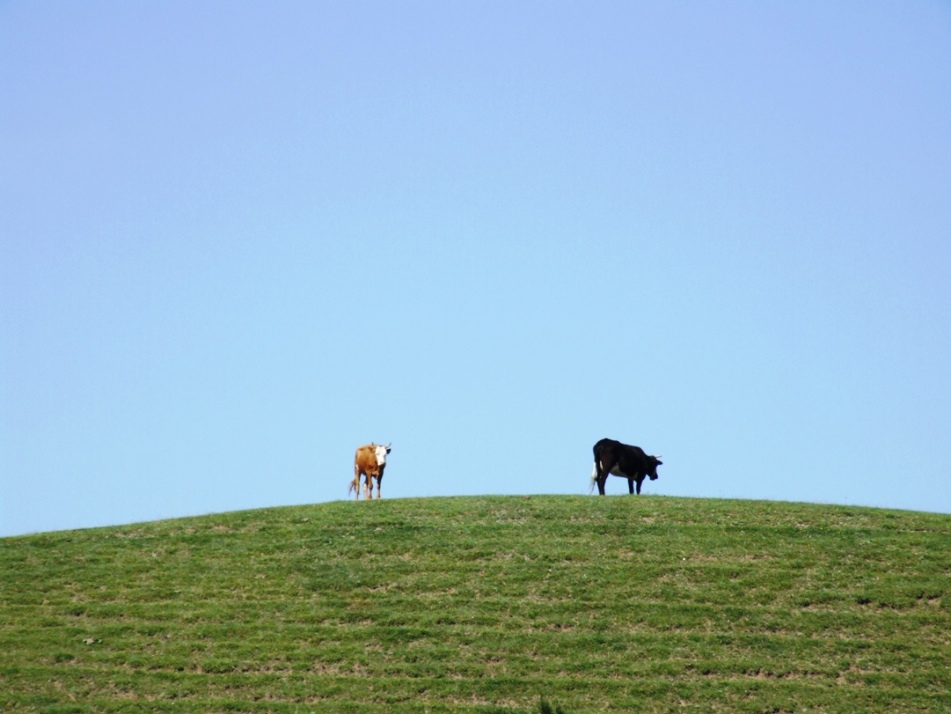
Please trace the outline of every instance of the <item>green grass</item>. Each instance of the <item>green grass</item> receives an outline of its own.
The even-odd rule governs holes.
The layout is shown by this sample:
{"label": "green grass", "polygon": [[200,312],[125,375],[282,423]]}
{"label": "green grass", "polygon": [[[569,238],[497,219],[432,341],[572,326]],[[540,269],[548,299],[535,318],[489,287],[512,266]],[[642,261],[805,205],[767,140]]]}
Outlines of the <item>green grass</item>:
{"label": "green grass", "polygon": [[647,497],[542,496],[391,500],[269,509],[117,527],[0,539],[0,712],[538,712],[541,706],[571,714],[593,711],[688,712],[951,712],[951,516],[798,504]]}

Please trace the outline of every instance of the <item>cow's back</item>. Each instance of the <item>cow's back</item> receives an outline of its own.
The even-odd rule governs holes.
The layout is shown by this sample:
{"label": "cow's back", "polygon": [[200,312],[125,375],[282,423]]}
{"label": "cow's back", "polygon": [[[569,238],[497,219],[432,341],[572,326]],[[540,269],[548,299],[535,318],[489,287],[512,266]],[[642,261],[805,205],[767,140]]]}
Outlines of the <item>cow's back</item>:
{"label": "cow's back", "polygon": [[354,461],[356,472],[362,474],[374,474],[378,473],[377,461],[375,451],[375,444],[367,444],[357,448]]}
{"label": "cow's back", "polygon": [[648,457],[641,447],[626,444],[612,439],[605,438],[598,441],[593,448],[596,462],[608,462],[616,465],[623,473],[631,475],[640,472],[644,472],[648,467]]}
{"label": "cow's back", "polygon": [[619,463],[623,471],[630,474],[637,472],[645,473],[648,466],[648,457],[641,447],[627,445],[619,454]]}
{"label": "cow's back", "polygon": [[615,440],[607,438],[603,438],[594,445],[593,449],[595,460],[601,460],[608,456],[617,455],[623,444]]}

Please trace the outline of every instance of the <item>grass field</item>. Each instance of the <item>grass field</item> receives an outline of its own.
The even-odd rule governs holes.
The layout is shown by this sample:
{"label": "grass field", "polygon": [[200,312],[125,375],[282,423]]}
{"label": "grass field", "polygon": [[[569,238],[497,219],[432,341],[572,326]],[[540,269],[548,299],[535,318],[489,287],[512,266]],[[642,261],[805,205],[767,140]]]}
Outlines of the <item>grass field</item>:
{"label": "grass field", "polygon": [[595,711],[685,712],[951,712],[951,516],[800,504],[622,496],[475,497],[345,502],[234,513],[118,527],[0,539],[0,712],[539,712],[542,699],[568,714]]}

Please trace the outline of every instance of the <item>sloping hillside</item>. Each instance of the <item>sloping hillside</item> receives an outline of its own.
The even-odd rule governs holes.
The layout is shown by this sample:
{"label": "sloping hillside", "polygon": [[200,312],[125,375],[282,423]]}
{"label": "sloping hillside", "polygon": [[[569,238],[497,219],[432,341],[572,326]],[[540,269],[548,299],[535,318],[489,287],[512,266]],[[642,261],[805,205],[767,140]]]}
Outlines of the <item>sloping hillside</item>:
{"label": "sloping hillside", "polygon": [[570,714],[591,711],[951,712],[951,516],[797,504],[619,496],[593,497],[542,496],[339,502],[0,540],[0,712],[285,712],[407,711],[537,712],[541,696]]}

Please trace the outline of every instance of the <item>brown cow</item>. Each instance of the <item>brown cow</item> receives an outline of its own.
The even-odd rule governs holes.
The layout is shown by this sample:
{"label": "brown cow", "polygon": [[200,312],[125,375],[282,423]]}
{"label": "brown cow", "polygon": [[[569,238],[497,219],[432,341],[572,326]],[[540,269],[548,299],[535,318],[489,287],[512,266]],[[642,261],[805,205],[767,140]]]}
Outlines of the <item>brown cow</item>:
{"label": "brown cow", "polygon": [[355,491],[355,500],[359,500],[360,490],[360,479],[361,475],[365,477],[364,492],[364,498],[368,500],[372,499],[373,487],[372,478],[376,478],[377,488],[377,499],[381,498],[381,482],[386,463],[386,456],[391,450],[390,445],[383,446],[373,443],[357,447],[354,460],[354,477],[347,492]]}

